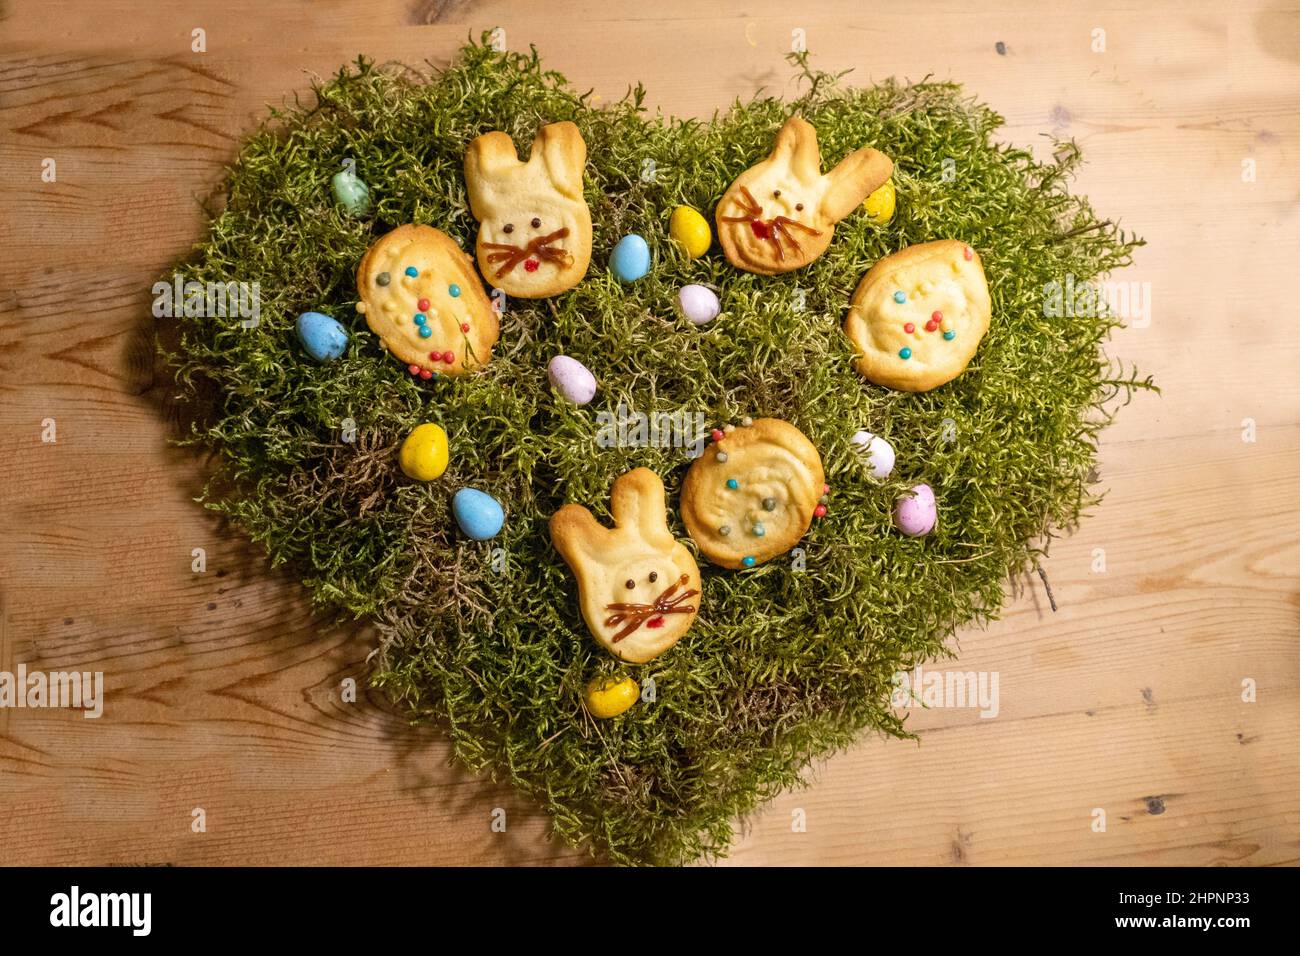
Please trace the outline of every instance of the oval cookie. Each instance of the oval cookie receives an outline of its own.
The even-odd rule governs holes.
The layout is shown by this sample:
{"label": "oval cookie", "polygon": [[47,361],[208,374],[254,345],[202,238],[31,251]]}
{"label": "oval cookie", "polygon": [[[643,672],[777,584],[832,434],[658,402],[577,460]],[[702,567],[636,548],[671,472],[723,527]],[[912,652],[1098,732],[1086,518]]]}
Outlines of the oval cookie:
{"label": "oval cookie", "polygon": [[487,363],[499,335],[499,320],[473,268],[472,260],[449,235],[426,225],[402,225],[374,242],[359,264],[356,278],[359,301],[356,307],[384,347],[407,366],[411,373],[427,379],[434,373],[461,375]]}
{"label": "oval cookie", "polygon": [[866,274],[854,292],[844,329],[859,354],[854,366],[869,381],[895,389],[913,392],[927,391],[951,381],[965,369],[990,325],[991,301],[980,257],[970,246],[956,240],[942,240],[907,247],[877,262]]}
{"label": "oval cookie", "polygon": [[730,569],[750,568],[790,550],[808,530],[824,488],[824,473],[819,453],[803,433],[783,419],[758,419],[750,426],[737,427],[711,446],[689,468],[681,494],[681,514],[688,531],[709,561]]}

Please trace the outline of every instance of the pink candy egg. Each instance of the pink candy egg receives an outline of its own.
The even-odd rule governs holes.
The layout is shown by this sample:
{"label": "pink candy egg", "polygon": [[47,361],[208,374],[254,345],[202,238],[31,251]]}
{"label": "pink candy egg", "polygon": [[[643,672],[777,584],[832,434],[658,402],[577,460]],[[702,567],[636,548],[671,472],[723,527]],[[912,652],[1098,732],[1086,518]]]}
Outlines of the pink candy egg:
{"label": "pink candy egg", "polygon": [[937,505],[933,490],[928,484],[918,484],[896,501],[894,512],[895,526],[906,535],[915,537],[928,534],[934,527],[937,521]]}

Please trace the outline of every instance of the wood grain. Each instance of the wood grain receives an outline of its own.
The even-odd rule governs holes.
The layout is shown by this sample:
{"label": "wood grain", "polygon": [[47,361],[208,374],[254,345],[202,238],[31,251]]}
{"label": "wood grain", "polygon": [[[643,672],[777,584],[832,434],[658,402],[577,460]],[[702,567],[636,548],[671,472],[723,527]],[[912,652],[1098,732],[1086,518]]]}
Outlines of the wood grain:
{"label": "wood grain", "polygon": [[[343,703],[341,681],[363,676],[374,633],[313,613],[296,581],[192,503],[206,463],[168,444],[167,388],[152,362],[149,284],[204,233],[204,209],[241,137],[274,105],[362,52],[382,60],[445,63],[469,34],[501,25],[512,49],[535,43],[550,65],[609,101],[642,79],[653,108],[701,117],[759,89],[792,90],[783,56],[797,27],[822,68],[855,70],[854,79],[954,77],[1005,115],[1007,141],[1045,151],[1045,133],[1078,138],[1089,161],[1077,184],[1100,209],[1150,241],[1123,279],[1151,285],[1152,320],[1117,334],[1110,351],[1156,375],[1164,396],[1140,396],[1104,436],[1101,477],[1109,496],[1073,537],[1055,541],[1047,570],[1060,610],[1053,614],[1037,581],[1014,581],[1003,621],[959,636],[955,669],[999,673],[1000,714],[989,720],[968,709],[917,710],[920,743],[870,739],[822,764],[805,790],[783,796],[748,822],[731,863],[1015,863],[1296,864],[1300,854],[1300,362],[1287,292],[1300,252],[1300,3],[1219,4],[941,4],[919,17],[908,4],[835,2],[791,14],[789,3],[709,4],[559,0],[546,4],[336,0],[330,3],[10,0],[0,15],[0,668],[104,670],[107,712],[96,722],[64,710],[0,710],[0,844],[9,863],[571,863],[585,859],[547,840],[545,817],[523,797],[452,767],[438,730],[411,727],[377,695]],[[206,549],[207,572],[191,572],[191,549]],[[56,420],[57,443],[41,442],[43,419]],[[57,182],[41,182],[43,159],[57,161]],[[191,52],[193,29],[206,30],[206,53]],[[492,832],[493,808],[506,809],[507,831]],[[192,810],[202,807],[208,830],[191,832]],[[1106,30],[1106,52],[1091,50],[1096,28]],[[1255,682],[1257,700],[1242,702],[1243,680]],[[1242,182],[1243,160],[1254,160],[1256,181]]]}

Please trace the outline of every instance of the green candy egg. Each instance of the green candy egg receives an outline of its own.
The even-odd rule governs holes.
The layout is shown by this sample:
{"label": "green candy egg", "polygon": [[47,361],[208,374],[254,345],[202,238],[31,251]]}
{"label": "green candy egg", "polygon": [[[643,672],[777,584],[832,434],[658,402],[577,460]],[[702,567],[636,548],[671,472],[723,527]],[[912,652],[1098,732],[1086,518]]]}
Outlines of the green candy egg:
{"label": "green candy egg", "polygon": [[335,174],[332,178],[332,190],[336,203],[352,216],[360,217],[370,213],[370,197],[368,187],[348,168]]}

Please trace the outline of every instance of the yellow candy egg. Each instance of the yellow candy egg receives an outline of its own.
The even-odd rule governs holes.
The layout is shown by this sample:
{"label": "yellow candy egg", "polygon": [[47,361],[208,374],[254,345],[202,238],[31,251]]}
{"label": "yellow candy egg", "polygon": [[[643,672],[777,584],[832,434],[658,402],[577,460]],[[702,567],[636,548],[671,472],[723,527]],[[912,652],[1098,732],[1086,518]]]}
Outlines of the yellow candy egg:
{"label": "yellow candy egg", "polygon": [[889,222],[893,216],[896,204],[896,190],[891,178],[868,196],[864,202],[864,208],[869,218],[877,223],[884,224]]}
{"label": "yellow candy egg", "polygon": [[669,230],[670,236],[681,244],[690,260],[698,258],[707,253],[712,241],[712,233],[707,220],[694,208],[687,206],[677,206],[670,217]]}
{"label": "yellow candy egg", "polygon": [[447,433],[438,424],[426,423],[416,427],[404,441],[399,452],[399,464],[403,472],[410,478],[421,481],[429,481],[437,478],[445,472],[449,459],[449,447]]}
{"label": "yellow candy egg", "polygon": [[633,706],[639,698],[640,690],[638,683],[630,677],[603,676],[593,679],[586,688],[584,699],[588,711],[596,718],[610,718],[620,715]]}

